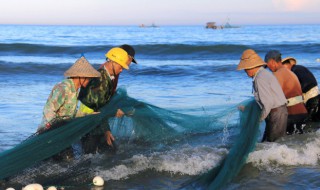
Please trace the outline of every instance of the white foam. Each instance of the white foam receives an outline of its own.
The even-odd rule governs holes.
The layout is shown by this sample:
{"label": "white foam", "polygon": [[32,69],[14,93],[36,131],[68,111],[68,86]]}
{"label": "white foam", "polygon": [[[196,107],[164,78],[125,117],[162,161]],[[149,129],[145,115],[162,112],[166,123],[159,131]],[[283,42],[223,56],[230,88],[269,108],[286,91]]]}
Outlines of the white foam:
{"label": "white foam", "polygon": [[106,170],[99,168],[97,174],[101,176],[106,180],[114,180],[125,179],[132,175],[139,173],[148,169],[152,169],[158,172],[169,172],[175,174],[180,174],[197,175],[203,173],[207,171],[218,164],[221,159],[227,154],[227,149],[223,148],[215,148],[204,146],[200,146],[198,147],[185,147],[178,150],[172,150],[165,152],[157,152],[147,156],[145,155],[136,155],[131,158],[127,160],[123,161],[123,163],[110,169]]}
{"label": "white foam", "polygon": [[[294,145],[290,139],[286,142],[274,143],[276,142],[270,143],[262,143],[258,144],[256,150],[249,154],[248,158],[247,163],[251,163],[255,166],[261,169],[266,169],[269,171],[276,171],[281,166],[311,165],[313,166],[318,164],[320,157],[320,133],[319,131],[309,136],[308,137],[306,133],[305,139],[301,140],[301,138],[297,138],[294,142]],[[296,138],[293,135],[292,139]]]}

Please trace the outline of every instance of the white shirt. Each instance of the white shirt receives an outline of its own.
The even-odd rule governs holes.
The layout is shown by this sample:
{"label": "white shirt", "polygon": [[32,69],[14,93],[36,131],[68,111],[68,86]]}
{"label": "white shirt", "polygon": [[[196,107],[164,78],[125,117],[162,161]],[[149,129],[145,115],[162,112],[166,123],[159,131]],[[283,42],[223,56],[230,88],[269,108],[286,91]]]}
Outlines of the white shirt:
{"label": "white shirt", "polygon": [[285,105],[287,102],[287,100],[278,81],[274,75],[270,72],[265,69],[266,68],[261,67],[257,72],[254,78],[253,79],[253,92],[255,99],[259,105],[262,110],[262,114],[261,119],[265,119],[273,108],[276,108]]}

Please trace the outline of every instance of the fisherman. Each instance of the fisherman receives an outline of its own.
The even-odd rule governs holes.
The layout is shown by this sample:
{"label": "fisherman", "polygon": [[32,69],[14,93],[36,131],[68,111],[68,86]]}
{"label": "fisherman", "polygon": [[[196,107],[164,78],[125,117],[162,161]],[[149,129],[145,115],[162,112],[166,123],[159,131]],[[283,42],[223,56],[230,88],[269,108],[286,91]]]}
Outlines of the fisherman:
{"label": "fisherman", "polygon": [[302,88],[303,96],[304,103],[307,109],[308,113],[308,120],[311,121],[318,121],[320,120],[319,113],[319,90],[316,78],[314,76],[311,71],[307,68],[301,65],[297,65],[297,62],[295,58],[291,57],[287,57],[282,60],[282,64],[287,68],[293,72],[298,77],[300,84]]}
{"label": "fisherman", "polygon": [[81,56],[63,75],[67,78],[62,81],[54,86],[50,94],[44,107],[42,121],[38,128],[38,132],[42,132],[46,130],[51,128],[54,123],[60,121],[60,120],[71,119],[75,117],[78,99],[79,89],[86,87],[89,82],[92,78],[97,78],[102,75],[94,68],[91,65],[85,57]]}
{"label": "fisherman", "polygon": [[[281,137],[286,135],[286,130],[288,113],[286,105],[286,99],[284,94],[276,78],[268,71],[264,67],[266,64],[262,59],[255,51],[251,49],[246,49],[243,53],[237,68],[237,70],[245,70],[248,76],[253,79],[253,92],[255,99],[259,106],[262,110],[261,121],[265,120],[266,124],[266,128],[263,137],[262,142],[267,141],[272,142],[276,140]],[[242,107],[241,109],[246,109]]]}
{"label": "fisherman", "polygon": [[[136,64],[137,64],[137,62],[135,58],[134,59],[135,53],[135,51],[133,47],[127,44],[124,44],[118,47],[126,51],[128,55],[129,58],[127,64],[129,67],[132,62]],[[113,85],[113,95],[116,91],[118,82],[120,74],[120,73],[114,76]],[[120,109],[118,109],[116,116],[117,117],[122,117],[124,114],[124,112]],[[110,136],[110,138],[112,134],[111,132],[107,134],[111,135]]]}
{"label": "fisherman", "polygon": [[[93,80],[81,91],[79,98],[82,103],[80,107],[80,112],[87,114],[98,112],[101,107],[108,103],[115,91],[115,84],[118,84],[113,80],[115,80],[115,76],[119,76],[123,69],[129,69],[128,64],[130,60],[128,53],[123,49],[119,47],[116,47],[109,50],[106,54],[106,62],[97,70],[101,73],[101,77]],[[92,153],[101,152],[105,150],[108,145],[114,148],[113,145],[114,138],[110,130],[110,129],[107,117],[100,125],[82,139],[82,146],[85,154]],[[124,114],[123,110],[118,109],[115,117],[122,117]]]}
{"label": "fisherman", "polygon": [[[129,57],[127,64],[129,67],[132,61],[134,63],[137,64],[137,62],[135,58],[134,59],[135,53],[135,51],[133,47],[127,44],[122,44],[124,45],[118,46],[122,49],[126,51]],[[113,93],[115,93],[117,87],[118,81],[120,74],[119,74],[114,77],[115,79],[113,80],[114,84]]]}
{"label": "fisherman", "polygon": [[282,89],[288,102],[287,105],[288,111],[288,115],[287,134],[303,133],[303,129],[306,125],[306,120],[308,115],[307,110],[303,102],[303,99],[301,86],[297,76],[291,71],[282,65],[281,58],[281,53],[277,50],[270,50],[265,56],[265,61],[268,67],[274,74],[279,82]]}
{"label": "fisherman", "polygon": [[[100,77],[101,75],[96,69],[91,66],[87,59],[82,55],[74,64],[74,65],[67,70],[63,75],[67,78],[62,81],[54,86],[44,108],[42,121],[38,128],[37,133],[41,134],[47,130],[52,129],[58,127],[62,125],[67,121],[75,117],[78,100],[79,89],[86,87],[91,79]],[[72,147],[70,147],[53,156],[53,159],[59,161],[63,160],[67,160],[73,157],[74,155]]]}

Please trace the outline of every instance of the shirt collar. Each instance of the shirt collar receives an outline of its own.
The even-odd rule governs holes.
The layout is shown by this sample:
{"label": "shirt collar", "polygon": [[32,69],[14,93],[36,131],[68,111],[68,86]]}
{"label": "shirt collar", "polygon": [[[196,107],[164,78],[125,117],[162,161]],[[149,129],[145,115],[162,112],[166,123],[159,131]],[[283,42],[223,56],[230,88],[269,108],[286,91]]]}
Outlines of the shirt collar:
{"label": "shirt collar", "polygon": [[263,70],[265,68],[263,66],[261,67],[260,68],[255,74],[253,78],[253,82],[254,81],[259,72]]}
{"label": "shirt collar", "polygon": [[115,77],[110,75],[110,74],[106,68],[104,64],[104,68],[107,73],[107,74],[112,81],[113,79],[114,81]]}

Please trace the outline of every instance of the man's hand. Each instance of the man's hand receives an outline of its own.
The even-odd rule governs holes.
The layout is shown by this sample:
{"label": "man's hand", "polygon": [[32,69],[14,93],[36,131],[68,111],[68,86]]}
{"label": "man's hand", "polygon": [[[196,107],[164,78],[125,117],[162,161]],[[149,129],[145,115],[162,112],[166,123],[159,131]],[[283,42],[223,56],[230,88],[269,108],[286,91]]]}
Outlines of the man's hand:
{"label": "man's hand", "polygon": [[238,110],[242,111],[242,113],[245,109],[245,106],[241,105],[239,107],[238,105]]}
{"label": "man's hand", "polygon": [[112,147],[113,147],[113,143],[112,143],[115,139],[112,134],[111,131],[107,131],[105,134],[105,137],[108,145]]}
{"label": "man's hand", "polygon": [[115,116],[119,118],[124,116],[125,115],[123,111],[120,109],[118,109],[116,115]]}

